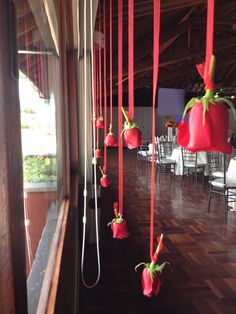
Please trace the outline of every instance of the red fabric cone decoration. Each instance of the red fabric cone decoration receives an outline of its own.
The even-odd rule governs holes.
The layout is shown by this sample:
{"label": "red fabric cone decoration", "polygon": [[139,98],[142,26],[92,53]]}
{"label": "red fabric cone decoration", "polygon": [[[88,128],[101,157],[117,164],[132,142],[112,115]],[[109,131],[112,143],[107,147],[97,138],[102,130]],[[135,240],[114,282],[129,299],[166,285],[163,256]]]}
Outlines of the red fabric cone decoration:
{"label": "red fabric cone decoration", "polygon": [[100,179],[100,183],[102,187],[107,188],[109,186],[109,182],[108,177],[104,170],[103,171],[101,167],[99,167],[100,171],[101,171],[102,177]]}
{"label": "red fabric cone decoration", "polygon": [[103,116],[101,116],[97,119],[96,126],[96,127],[100,129],[104,129],[104,123]]}
{"label": "red fabric cone decoration", "polygon": [[118,203],[114,203],[114,213],[116,217],[112,221],[108,223],[108,226],[111,225],[111,228],[113,232],[113,238],[119,239],[123,239],[128,237],[129,235],[127,228],[126,222],[122,217],[118,210]]}
{"label": "red fabric cone decoration", "polygon": [[124,115],[126,120],[124,126],[123,132],[124,136],[124,140],[127,148],[130,149],[134,149],[140,147],[142,143],[142,133],[135,122],[129,120],[129,119],[122,106],[122,111]]}
{"label": "red fabric cone decoration", "polygon": [[95,152],[95,157],[96,159],[100,159],[101,157],[101,152],[99,148],[97,148]]}
{"label": "red fabric cone decoration", "polygon": [[[211,59],[210,72],[205,80],[206,90],[205,95],[199,99],[195,98],[191,99],[184,109],[183,119],[188,110],[189,122],[185,121],[179,124],[178,131],[178,144],[192,152],[204,151],[211,152],[221,152],[230,154],[232,151],[232,146],[227,142],[228,136],[228,111],[225,102],[229,105],[234,112],[233,104],[227,98],[215,98],[213,91],[213,79],[215,63],[215,58],[213,55]],[[198,68],[199,73],[204,73],[203,69],[204,65],[199,65]]]}
{"label": "red fabric cone decoration", "polygon": [[162,249],[163,245],[162,244],[163,235],[161,235],[156,251],[153,256],[152,259],[151,263],[141,263],[136,266],[135,269],[137,272],[137,268],[142,265],[145,265],[145,268],[143,269],[142,278],[142,282],[143,294],[148,297],[150,297],[153,295],[157,296],[159,293],[163,280],[161,276],[161,274],[167,262],[165,262],[160,265],[157,264],[157,259],[159,254]]}

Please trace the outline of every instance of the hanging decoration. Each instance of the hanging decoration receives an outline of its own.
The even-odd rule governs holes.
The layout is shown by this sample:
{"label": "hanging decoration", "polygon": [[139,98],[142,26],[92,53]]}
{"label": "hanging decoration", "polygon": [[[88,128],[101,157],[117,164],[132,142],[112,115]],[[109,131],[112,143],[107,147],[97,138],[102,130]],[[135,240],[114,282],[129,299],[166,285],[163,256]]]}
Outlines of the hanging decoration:
{"label": "hanging decoration", "polygon": [[[101,46],[100,44],[99,51],[99,109],[99,116],[97,120],[96,127],[100,129],[103,129],[104,127],[104,122],[102,110],[102,57]],[[99,3],[99,35],[101,32],[101,6]]]}
{"label": "hanging decoration", "polygon": [[183,115],[183,120],[188,111],[189,122],[183,121],[179,124],[178,133],[178,144],[192,152],[204,151],[213,152],[217,151],[230,154],[232,151],[232,146],[227,142],[228,136],[228,111],[225,104],[227,104],[231,107],[235,118],[234,105],[226,98],[217,98],[214,94],[214,83],[215,61],[215,57],[213,53],[214,17],[214,0],[208,0],[207,15],[206,47],[205,63],[196,65],[198,71],[204,81],[205,87],[205,95],[200,98],[192,98],[186,106]]}
{"label": "hanging decoration", "polygon": [[128,115],[122,107],[121,109],[125,118],[124,128],[122,132],[124,135],[124,140],[127,148],[130,149],[134,149],[140,147],[142,143],[141,132],[136,123],[131,121],[128,117]]}
{"label": "hanging decoration", "polygon": [[110,0],[110,124],[109,131],[105,138],[104,143],[107,147],[117,147],[118,145],[115,136],[112,132],[112,117],[113,113],[112,106],[113,108],[112,99],[112,81],[113,71],[112,66],[113,68],[112,55],[113,51],[112,50],[112,29],[113,31],[112,24],[112,0]]}
{"label": "hanging decoration", "polygon": [[102,187],[107,188],[109,185],[108,175],[106,174],[105,170],[100,167],[99,168],[102,175],[102,177],[100,179],[100,183]]}
{"label": "hanging decoration", "polygon": [[[150,297],[154,294],[154,295],[158,295],[162,282],[161,274],[165,266],[166,262],[160,265],[156,264],[158,256],[162,248],[163,235],[161,235],[156,251],[153,254],[154,225],[154,207],[155,185],[155,168],[154,161],[155,163],[154,152],[154,148],[152,151],[151,179],[151,194],[150,217],[150,255],[151,263],[141,263],[135,267],[135,271],[141,265],[145,265],[142,276],[143,295]],[[156,96],[158,77],[159,55],[159,48],[160,26],[160,0],[154,0],[153,5],[154,5],[153,28],[153,83],[152,106],[152,147],[155,147],[155,126],[156,128],[155,113]]]}
{"label": "hanging decoration", "polygon": [[101,157],[101,152],[100,148],[97,148],[95,151],[95,157],[96,159],[100,159],[102,156]]}
{"label": "hanging decoration", "polygon": [[163,279],[161,274],[167,262],[163,262],[160,266],[157,263],[158,256],[163,247],[162,241],[163,237],[163,233],[159,239],[157,248],[154,254],[153,255],[150,263],[146,263],[142,262],[135,267],[136,272],[141,265],[145,266],[142,273],[142,283],[143,293],[145,296],[150,297],[153,295],[157,296],[159,293],[161,286],[163,282]]}
{"label": "hanging decoration", "polygon": [[[118,194],[119,202],[114,203],[114,210],[115,218],[107,225],[111,225],[113,233],[113,238],[121,239],[125,238],[129,236],[127,229],[126,222],[123,218],[123,143],[122,136],[119,136],[118,145],[118,182],[119,180],[118,187]],[[122,94],[122,77],[123,73],[122,69],[123,59],[122,53],[123,47],[123,41],[122,37],[123,29],[123,0],[118,0],[118,83],[119,81],[118,88],[118,133],[121,134],[122,132],[122,103],[123,99]]]}
{"label": "hanging decoration", "polygon": [[123,218],[122,215],[123,214],[119,212],[118,208],[118,204],[116,201],[113,205],[114,213],[115,217],[112,221],[108,223],[108,226],[112,225],[111,226],[111,228],[113,232],[113,238],[119,239],[123,239],[128,237],[129,235],[127,228],[126,222]]}
{"label": "hanging decoration", "polygon": [[126,145],[128,149],[134,149],[140,147],[142,143],[142,133],[137,124],[133,121],[134,117],[134,4],[133,0],[129,0],[128,3],[128,87],[129,95],[128,99],[129,103],[129,110],[127,114],[125,112],[123,108],[122,109],[125,118],[124,129],[123,131],[124,135],[124,140]]}

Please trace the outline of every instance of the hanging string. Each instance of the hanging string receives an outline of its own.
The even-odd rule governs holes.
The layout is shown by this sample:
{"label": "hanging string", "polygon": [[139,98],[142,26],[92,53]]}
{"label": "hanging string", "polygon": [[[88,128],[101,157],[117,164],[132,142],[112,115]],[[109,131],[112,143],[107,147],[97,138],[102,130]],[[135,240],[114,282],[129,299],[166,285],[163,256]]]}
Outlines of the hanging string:
{"label": "hanging string", "polygon": [[[102,53],[101,44],[99,47],[99,81],[100,87],[99,85],[100,94],[99,92],[100,112],[100,116],[102,116]],[[101,4],[99,4],[99,37],[101,34]]]}
{"label": "hanging string", "polygon": [[[103,53],[104,59],[104,67],[103,65],[104,70],[103,74],[104,74],[104,113],[104,140],[107,134],[107,100],[106,81],[106,0],[103,0],[103,25],[104,31],[103,29],[104,37],[104,55]],[[104,145],[104,161],[103,170],[106,174],[107,166],[107,145]]]}
{"label": "hanging string", "polygon": [[[93,47],[93,73],[92,73],[94,80],[94,94],[93,111],[93,119],[97,118],[96,117],[96,112],[97,96],[97,68],[96,61],[97,63],[96,57],[96,53],[95,44]],[[94,120],[93,123],[94,125]]]}
{"label": "hanging string", "polygon": [[[123,59],[122,55],[123,51],[123,0],[118,0],[118,134],[122,134],[122,104],[123,100],[122,93],[122,75],[123,77],[122,69]],[[123,210],[123,145],[122,136],[119,136],[118,145],[118,161],[119,171],[118,169],[119,177],[119,211],[122,216]]]}
{"label": "hanging string", "polygon": [[159,47],[160,25],[160,0],[154,0],[153,28],[153,84],[152,107],[152,148],[153,146],[152,153],[151,178],[151,195],[150,218],[150,258],[152,259],[154,253],[153,249],[154,243],[153,245],[154,239],[154,206],[155,188],[154,190],[155,184],[155,173],[154,164],[155,130],[156,126],[155,119],[155,113],[156,95],[158,78],[159,56]]}
{"label": "hanging string", "polygon": [[112,98],[113,92],[112,94],[112,89],[113,79],[112,81],[113,75],[113,70],[112,53],[113,53],[112,48],[112,34],[113,36],[112,31],[113,33],[112,24],[112,0],[110,0],[110,130],[112,133],[112,123],[113,125],[112,117],[113,113],[112,106]]}
{"label": "hanging string", "polygon": [[134,4],[133,0],[128,0],[128,80],[129,100],[129,119],[133,121],[134,115]]}
{"label": "hanging string", "polygon": [[206,86],[206,90],[208,88],[213,89],[213,84],[211,81],[210,77],[209,72],[211,57],[213,54],[213,49],[214,29],[214,0],[208,0],[207,3],[207,20],[206,39],[206,50],[205,63],[204,78],[204,82]]}
{"label": "hanging string", "polygon": [[[82,244],[81,265],[81,269],[82,281],[85,287],[92,288],[96,286],[99,281],[100,277],[100,272],[101,268],[100,261],[99,236],[98,231],[98,215],[97,192],[97,185],[96,164],[93,165],[94,175],[94,189],[95,211],[96,249],[97,257],[97,278],[93,284],[89,285],[85,282],[84,273],[84,261],[85,245],[86,231],[86,227],[87,213],[86,215],[87,207],[87,148],[88,150],[87,143],[87,44],[86,46],[87,33],[86,29],[87,25],[86,20],[87,15],[86,8],[86,0],[84,3],[84,38],[85,38],[84,43],[84,96],[84,145],[85,149],[84,170],[84,202],[83,225],[83,237]],[[92,102],[92,108],[94,108],[93,104],[94,100],[94,92],[93,59],[93,49],[91,49],[91,72]],[[93,38],[92,7],[92,0],[89,1],[90,9],[90,44],[93,48]],[[77,3],[77,26],[79,31],[79,0]],[[94,154],[95,152],[95,126],[93,123],[93,142]]]}

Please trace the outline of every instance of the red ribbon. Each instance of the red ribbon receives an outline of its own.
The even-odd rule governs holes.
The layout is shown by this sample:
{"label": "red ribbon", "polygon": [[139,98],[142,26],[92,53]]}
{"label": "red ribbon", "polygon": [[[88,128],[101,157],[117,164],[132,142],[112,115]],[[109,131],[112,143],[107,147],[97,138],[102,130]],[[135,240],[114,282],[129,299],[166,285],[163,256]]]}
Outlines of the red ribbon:
{"label": "red ribbon", "polygon": [[[100,90],[99,95],[100,111],[99,115],[102,116],[102,49],[100,45],[99,48],[99,92]],[[99,5],[99,37],[101,34],[101,5]]]}
{"label": "red ribbon", "polygon": [[[105,140],[107,133],[107,100],[106,81],[106,1],[104,0],[103,3],[103,13],[104,19],[103,17],[104,35],[104,140]],[[106,174],[107,166],[107,147],[108,146],[104,145],[104,163],[103,170]]]}
{"label": "red ribbon", "polygon": [[[154,0],[154,5],[153,28],[153,79],[152,114],[152,147],[155,147],[155,111],[156,95],[158,78],[159,56],[159,48],[160,26],[160,0]],[[152,149],[152,154],[151,177],[151,195],[150,218],[150,257],[152,260],[153,254],[154,222],[154,195],[155,179],[154,156],[154,149]]]}
{"label": "red ribbon", "polygon": [[129,99],[129,111],[128,115],[130,120],[133,120],[134,116],[134,4],[133,0],[129,0],[128,3],[128,73],[129,77],[128,79]]}
{"label": "red ribbon", "polygon": [[112,52],[112,30],[112,0],[110,0],[110,131],[112,131],[112,122],[113,124],[112,117],[112,81],[113,71]]}
{"label": "red ribbon", "polygon": [[[123,56],[122,58],[123,42],[123,0],[118,0],[118,134],[122,134],[122,111],[121,109],[123,100],[122,93],[122,77],[123,75],[122,68]],[[118,161],[119,171],[118,169],[119,177],[119,211],[122,216],[123,210],[123,145],[122,136],[119,136],[118,145]]]}
{"label": "red ribbon", "polygon": [[214,88],[214,84],[212,81],[210,73],[210,64],[211,58],[213,54],[214,24],[214,0],[208,0],[207,5],[207,19],[206,40],[206,48],[205,59],[205,63],[196,65],[198,72],[203,79],[205,85],[205,89],[209,89],[213,90]]}

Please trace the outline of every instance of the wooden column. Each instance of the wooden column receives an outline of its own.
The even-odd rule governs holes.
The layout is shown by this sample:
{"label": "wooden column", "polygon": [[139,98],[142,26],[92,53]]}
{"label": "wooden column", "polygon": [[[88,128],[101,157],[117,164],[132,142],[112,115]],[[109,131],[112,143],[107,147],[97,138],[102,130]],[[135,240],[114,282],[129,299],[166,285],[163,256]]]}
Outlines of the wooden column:
{"label": "wooden column", "polygon": [[1,42],[0,49],[0,284],[0,313],[27,313],[26,283],[25,268],[24,226],[23,195],[22,163],[21,146],[20,107],[18,89],[18,76],[15,21],[14,8],[14,2],[9,0],[2,0],[0,3],[0,38]]}

